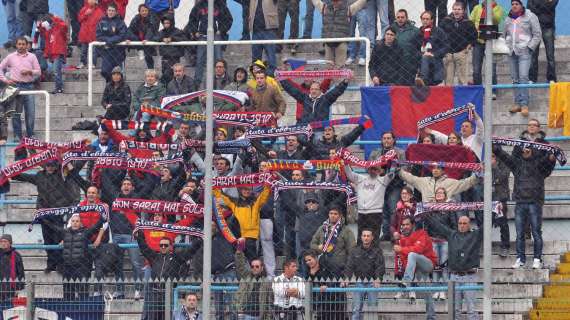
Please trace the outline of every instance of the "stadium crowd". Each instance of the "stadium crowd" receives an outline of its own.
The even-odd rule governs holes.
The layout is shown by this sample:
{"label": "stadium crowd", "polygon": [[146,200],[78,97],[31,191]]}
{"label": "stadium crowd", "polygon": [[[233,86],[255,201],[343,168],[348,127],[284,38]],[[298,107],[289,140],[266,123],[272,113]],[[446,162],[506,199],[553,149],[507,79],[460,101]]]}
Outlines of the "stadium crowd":
{"label": "stadium crowd", "polygon": [[[314,170],[301,165],[280,170],[275,163],[323,163],[342,160],[342,152],[373,124],[364,116],[350,132],[340,136],[335,125],[328,124],[330,108],[344,92],[352,78],[296,81],[278,78],[275,71],[288,71],[292,65],[277,66],[276,54],[285,48],[271,44],[252,46],[252,65],[231,71],[223,57],[224,48],[216,47],[214,89],[241,93],[241,101],[215,100],[215,112],[251,112],[269,114],[274,121],[286,115],[285,93],[297,100],[296,125],[324,122],[311,138],[294,132],[285,136],[284,147],[273,137],[254,138],[246,126],[218,124],[215,129],[214,176],[220,179],[267,173],[274,182],[214,188],[216,215],[213,240],[212,276],[216,279],[240,279],[237,294],[216,293],[216,301],[235,301],[233,312],[243,319],[296,318],[304,307],[305,279],[323,291],[313,294],[313,308],[319,319],[343,319],[350,312],[353,319],[361,319],[365,296],[374,303],[374,291],[352,294],[352,311],[346,311],[346,293],[326,292],[326,287],[354,285],[365,287],[380,287],[388,259],[403,287],[415,286],[418,280],[476,282],[483,231],[481,209],[434,210],[425,214],[424,203],[457,204],[482,201],[481,177],[465,168],[457,169],[438,163],[428,165],[404,164],[414,149],[399,150],[394,132],[383,132],[379,146],[362,165],[351,163]],[[205,171],[203,146],[205,126],[198,121],[166,121],[152,109],[164,107],[164,96],[191,94],[204,87],[205,47],[189,53],[182,47],[160,46],[162,74],[154,70],[156,50],[152,47],[136,48],[147,65],[144,82],[132,91],[124,78],[125,47],[115,45],[123,41],[153,41],[168,42],[205,39],[207,16],[206,1],[197,1],[183,30],[175,28],[173,14],[179,1],[150,0],[141,5],[128,27],[124,21],[126,0],[67,1],[71,24],[48,12],[47,0],[5,1],[10,39],[4,46],[17,48],[0,62],[0,81],[24,90],[33,88],[36,81],[47,76],[47,61],[51,62],[55,77],[54,95],[64,91],[62,71],[70,47],[81,47],[81,68],[87,61],[87,44],[95,40],[107,43],[96,52],[101,59],[101,74],[107,81],[101,102],[103,114],[94,131],[98,138],[82,150],[114,155],[127,152],[130,158],[156,161],[150,170],[105,166],[95,159],[48,160],[37,173],[21,173],[10,178],[37,186],[37,209],[97,206],[108,207],[108,218],[94,209],[68,215],[47,215],[39,219],[45,244],[63,244],[63,250],[47,250],[47,273],[58,271],[65,277],[64,300],[85,299],[90,288],[73,280],[90,278],[93,270],[97,280],[112,272],[117,280],[124,279],[123,253],[127,250],[134,280],[138,281],[133,299],[145,299],[145,319],[164,319],[164,303],[146,303],[163,300],[165,287],[162,281],[143,286],[143,281],[201,277],[202,239],[168,230],[139,228],[143,220],[165,225],[202,229],[204,222],[198,214],[176,214],[118,207],[117,200],[153,200],[157,203],[204,204],[202,175]],[[514,0],[509,11],[492,1],[493,13],[486,13],[483,1],[454,2],[451,14],[447,15],[447,1],[426,1],[420,28],[414,26],[405,9],[395,10],[392,1],[307,1],[309,16],[316,6],[323,14],[323,37],[350,37],[358,24],[360,34],[370,38],[373,48],[369,65],[372,84],[422,86],[481,84],[481,70],[485,47],[477,32],[488,14],[493,14],[493,23],[504,28],[514,83],[536,82],[538,47],[542,38],[546,45],[548,61],[547,80],[556,81],[553,40],[555,0],[529,0],[528,6]],[[501,202],[492,218],[501,231],[500,256],[507,257],[510,243],[506,212],[510,194],[508,176],[513,172],[516,228],[516,268],[525,267],[525,231],[529,224],[534,244],[533,269],[542,268],[542,210],[545,178],[551,174],[556,160],[554,154],[528,146],[515,148],[509,153],[493,145],[493,200]],[[473,119],[462,122],[461,131],[446,134],[427,128],[418,131],[418,142],[425,161],[443,161],[432,155],[453,152],[464,154],[464,162],[480,163],[483,145],[483,121],[476,112]],[[299,36],[297,0],[241,1],[246,19],[241,39],[282,39],[286,15],[291,15],[292,39]],[[0,290],[1,299],[10,299],[20,287],[24,276],[21,256],[12,248],[12,236],[1,236],[0,279],[9,280]],[[27,159],[26,141],[34,136],[35,105],[32,96],[17,96],[12,117],[14,139],[24,145],[16,149],[16,159]],[[325,58],[334,69],[357,62],[364,65],[363,46],[332,43],[324,44]],[[215,38],[226,39],[233,18],[224,0],[215,1]],[[172,110],[186,114],[204,114],[205,101],[201,95],[178,104]],[[198,319],[197,296],[189,293],[174,319]],[[546,143],[538,120],[531,118],[519,138],[531,142]],[[528,90],[518,88],[511,111],[528,116]],[[456,310],[465,299],[470,318],[476,318],[473,292],[457,293]],[[433,299],[446,299],[444,292],[425,295],[427,319],[435,318]],[[356,204],[350,204],[350,194],[337,188],[317,188],[327,184],[350,185],[356,195]],[[195,75],[188,74],[180,58],[195,54]],[[118,282],[112,299],[125,298],[124,286]],[[8,133],[6,121],[1,122],[0,142],[6,143]],[[163,165],[161,159],[173,159],[183,147],[183,160]],[[382,24],[381,40],[376,41],[376,15]],[[391,242],[391,254],[381,251],[380,241]],[[21,131],[20,114],[25,111],[26,135]],[[302,38],[310,38],[312,25],[306,23]],[[101,286],[94,286],[93,296],[103,295]],[[470,53],[473,79],[467,79]],[[285,256],[283,266],[276,266],[278,256]],[[278,188],[279,183],[286,187],[297,184],[306,188]],[[135,245],[122,251],[117,244]],[[11,11],[19,1],[19,16]],[[409,291],[408,298],[416,299],[415,291]],[[223,148],[224,142],[236,148]],[[261,61],[264,50],[268,61]],[[247,147],[236,146],[247,140]],[[478,226],[471,227],[471,216]],[[356,235],[350,226],[357,224]],[[79,174],[86,167],[87,176]]]}

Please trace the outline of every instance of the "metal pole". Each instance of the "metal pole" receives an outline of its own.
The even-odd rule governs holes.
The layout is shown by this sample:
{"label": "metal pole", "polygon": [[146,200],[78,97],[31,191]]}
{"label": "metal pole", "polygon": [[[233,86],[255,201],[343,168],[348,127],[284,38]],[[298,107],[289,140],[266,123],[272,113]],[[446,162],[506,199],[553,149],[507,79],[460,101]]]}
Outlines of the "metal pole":
{"label": "metal pole", "polygon": [[26,315],[25,319],[33,319],[34,314],[35,296],[35,289],[34,284],[31,280],[27,280],[25,286],[27,298],[26,301]]}
{"label": "metal pole", "polygon": [[[493,120],[492,107],[492,74],[493,70],[492,66],[493,60],[492,41],[487,40],[485,44],[485,78],[484,125],[484,193],[484,220],[483,227],[484,231],[483,244],[483,283],[484,287],[483,300],[483,320],[492,320],[491,280],[492,278],[492,241],[491,237],[492,227],[492,177],[491,158],[492,148],[491,141]],[[481,5],[486,5],[486,9],[487,15],[486,20],[486,24],[491,26],[493,18],[491,1],[486,1]]]}
{"label": "metal pole", "polygon": [[178,300],[178,297],[176,296],[173,297],[173,285],[172,280],[168,279],[166,282],[165,287],[165,320],[171,320],[172,318],[172,299]]}
{"label": "metal pole", "polygon": [[207,93],[206,106],[206,135],[205,170],[204,210],[204,235],[203,248],[202,303],[202,311],[204,319],[209,319],[211,314],[211,305],[210,301],[211,291],[210,284],[211,286],[212,226],[212,172],[213,146],[213,96],[214,74],[214,33],[213,22],[214,0],[208,0],[208,16],[207,37],[206,86]]}
{"label": "metal pole", "polygon": [[305,284],[305,296],[303,304],[304,310],[304,319],[307,320],[311,320],[312,318],[312,282],[310,281],[306,281]]}
{"label": "metal pole", "polygon": [[447,301],[448,315],[447,319],[450,320],[455,320],[455,282],[450,280],[448,282],[448,289],[447,296],[448,300]]}
{"label": "metal pole", "polygon": [[87,67],[88,75],[88,106],[92,108],[93,102],[93,96],[92,98],[93,92],[93,57],[94,43],[92,42],[88,44],[88,63]]}

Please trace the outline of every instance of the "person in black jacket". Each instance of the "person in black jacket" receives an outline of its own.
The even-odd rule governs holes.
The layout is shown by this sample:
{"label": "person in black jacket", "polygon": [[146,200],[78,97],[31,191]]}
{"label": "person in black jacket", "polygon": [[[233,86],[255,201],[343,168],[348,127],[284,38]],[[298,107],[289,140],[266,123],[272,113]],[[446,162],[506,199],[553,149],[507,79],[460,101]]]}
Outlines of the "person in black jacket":
{"label": "person in black jacket", "polygon": [[21,20],[22,34],[24,35],[31,36],[34,24],[40,17],[49,13],[49,0],[21,0],[19,8],[19,17]]}
{"label": "person in black jacket", "polygon": [[[188,23],[184,29],[186,36],[190,39],[198,41],[206,41],[208,14],[208,1],[204,0],[198,0],[195,4],[190,13]],[[213,24],[215,33],[214,40],[224,40],[224,36],[229,32],[233,22],[232,16],[224,0],[214,0]],[[206,46],[197,46],[197,54],[195,75],[196,86],[199,87],[204,79],[206,62]],[[222,58],[222,46],[214,46],[214,60],[217,61]]]}
{"label": "person in black jacket", "polygon": [[514,182],[513,199],[516,203],[515,210],[515,223],[517,236],[516,241],[517,260],[513,266],[516,269],[523,267],[526,262],[524,228],[527,221],[530,221],[532,235],[534,243],[534,254],[533,269],[540,269],[542,266],[542,250],[543,246],[542,237],[542,207],[544,202],[545,190],[545,178],[551,175],[556,160],[553,154],[546,154],[542,152],[537,152],[533,149],[525,148],[520,151],[515,149],[511,155],[507,154],[498,146],[493,146],[493,152],[499,160],[503,162],[512,172],[515,178]]}
{"label": "person in black jacket", "polygon": [[[150,14],[149,8],[143,3],[138,6],[138,14],[133,17],[128,27],[128,40],[145,42],[153,39],[158,32],[159,26],[159,22],[157,16],[153,14]],[[144,46],[142,50],[147,69],[154,69],[154,61],[153,56],[156,55],[156,49],[152,46]]]}
{"label": "person in black jacket", "polygon": [[386,31],[383,39],[377,42],[372,52],[369,65],[369,71],[372,81],[375,86],[382,85],[402,85],[406,83],[405,78],[405,70],[402,68],[403,64],[404,51],[398,44],[396,41],[396,32],[390,26]]}
{"label": "person in black jacket", "polygon": [[[291,258],[296,256],[295,251],[296,246],[295,243],[296,235],[295,228],[296,216],[298,213],[303,211],[304,197],[308,190],[298,189],[293,189],[289,190],[284,190],[280,192],[275,221],[274,233],[277,238],[276,244],[277,248],[277,255]],[[293,170],[291,174],[291,182],[309,182],[303,170]]]}
{"label": "person in black jacket", "polygon": [[[339,138],[336,134],[334,126],[329,126],[325,127],[322,136],[322,138],[313,143],[302,140],[302,143],[306,145],[309,153],[310,158],[301,158],[304,159],[319,159],[326,160],[330,158],[330,150],[333,149],[337,150],[341,148],[345,148],[353,144],[366,129],[368,126],[368,122],[357,126],[348,133]],[[365,116],[367,122],[369,121],[368,116]]]}
{"label": "person in black jacket", "polygon": [[[88,284],[84,283],[91,275],[91,257],[89,251],[90,238],[98,231],[97,239],[99,243],[108,225],[103,223],[103,217],[99,219],[98,223],[87,229],[82,226],[79,214],[73,214],[68,223],[68,228],[64,229],[63,227],[53,223],[49,220],[45,222],[52,228],[63,234],[63,249],[62,253],[63,259],[63,277],[64,281],[63,288],[64,301],[71,301],[77,299],[85,299],[88,295]],[[70,283],[79,281],[81,283]]]}
{"label": "person in black jacket", "polygon": [[193,78],[185,74],[185,69],[183,63],[176,63],[173,67],[173,78],[168,84],[166,90],[166,95],[179,95],[193,92],[197,91],[197,87]]}
{"label": "person in black jacket", "polygon": [[151,278],[155,281],[150,283],[148,289],[145,294],[145,310],[148,310],[147,316],[146,320],[160,320],[165,319],[164,302],[165,289],[164,282],[168,280],[174,280],[178,278],[181,266],[184,266],[193,256],[201,246],[201,240],[193,241],[190,247],[175,251],[173,249],[173,244],[169,238],[165,237],[160,240],[160,252],[156,252],[149,248],[145,241],[144,232],[137,232],[136,237],[139,247],[144,257],[149,261],[151,268]]}
{"label": "person in black jacket", "polygon": [[129,85],[125,82],[120,65],[112,68],[111,77],[111,81],[106,86],[103,93],[101,104],[106,111],[104,117],[105,119],[114,120],[127,120],[130,114],[131,92]]}
{"label": "person in black jacket", "polygon": [[[319,204],[322,200],[317,193],[313,192],[306,195],[305,197],[303,210],[297,211],[298,226],[297,231],[296,242],[297,256],[301,259],[304,252],[309,249],[312,238],[318,229],[328,217],[328,211]],[[305,276],[307,275],[307,268],[305,263],[300,263],[301,274]]]}
{"label": "person in black jacket", "polygon": [[[453,4],[452,13],[448,16],[441,20],[439,26],[447,35],[449,47],[449,51],[445,56],[443,60],[445,69],[445,84],[450,85],[457,84],[464,85],[468,84],[467,68],[469,52],[472,46],[476,41],[478,34],[473,22],[466,17],[463,3],[457,2]],[[457,76],[459,82],[454,82],[454,76]]]}
{"label": "person in black jacket", "polygon": [[507,217],[507,202],[510,198],[509,180],[510,170],[505,164],[497,160],[495,155],[492,153],[492,171],[493,185],[492,201],[500,201],[502,204],[502,209],[499,215],[493,211],[493,225],[500,227],[500,234],[501,242],[499,255],[502,257],[507,257],[510,246],[510,235]]}
{"label": "person in black jacket", "polygon": [[320,255],[318,250],[309,249],[303,253],[303,259],[308,269],[307,280],[311,281],[314,288],[319,287],[321,292],[313,292],[312,296],[313,308],[317,320],[345,320],[346,293],[338,292],[326,292],[328,287],[339,287],[339,283],[329,281],[335,278],[335,274],[331,271],[324,255]]}
{"label": "person in black jacket", "polygon": [[[531,11],[538,17],[542,33],[542,37],[546,51],[547,65],[546,82],[557,81],[555,59],[555,48],[554,44],[555,36],[555,27],[556,7],[559,1],[557,0],[528,0],[527,4],[527,8]],[[532,60],[529,72],[529,80],[533,82],[538,82],[538,60],[540,49],[540,45],[532,53]]]}
{"label": "person in black jacket", "polygon": [[16,296],[16,292],[24,289],[24,283],[25,277],[23,261],[21,256],[12,246],[12,236],[9,234],[3,234],[0,238],[0,302],[5,302],[9,301]]}
{"label": "person in black jacket", "polygon": [[107,82],[111,82],[111,73],[114,67],[122,65],[125,59],[125,50],[123,46],[115,45],[127,39],[127,28],[122,17],[117,14],[117,7],[114,3],[110,3],[107,8],[106,16],[102,17],[97,25],[96,34],[96,41],[106,42],[104,47],[98,47],[98,52],[102,58],[101,75],[105,78]]}
{"label": "person in black jacket", "polygon": [[441,29],[436,26],[432,12],[426,11],[421,14],[421,18],[422,26],[419,31],[416,41],[421,44],[421,50],[422,54],[419,73],[416,78],[416,85],[421,86],[429,85],[427,86],[437,85],[444,80],[443,57],[448,53],[447,34]]}
{"label": "person in black jacket", "polygon": [[[165,166],[160,169],[160,181],[158,185],[156,185],[151,195],[151,199],[155,200],[170,201],[175,201],[178,195],[179,191],[182,187],[186,178],[186,174],[182,167],[177,167],[179,168],[173,167]],[[169,223],[173,223],[176,215],[169,215],[168,218]],[[172,172],[175,171],[175,174]]]}
{"label": "person in black jacket", "polygon": [[[74,168],[65,178],[60,169],[57,161],[53,160],[46,163],[45,169],[33,174],[23,173],[13,178],[13,180],[27,182],[36,185],[38,195],[36,205],[36,209],[65,207],[72,206],[79,202],[80,193],[79,184],[76,176],[79,170]],[[47,217],[42,220],[42,233],[44,244],[59,244],[63,238],[59,231],[63,224],[61,217]],[[57,250],[46,250],[47,258],[47,266],[44,272],[48,273],[56,270],[61,265],[62,261],[61,251]],[[45,222],[50,222],[50,224],[44,223]]]}
{"label": "person in black jacket", "polygon": [[[172,68],[175,64],[180,62],[180,57],[184,56],[184,48],[180,46],[160,46],[159,50],[162,60],[162,74],[161,81],[165,86],[173,79],[173,72]],[[186,41],[187,38],[183,32],[174,26],[174,19],[171,15],[166,15],[161,18],[163,29],[159,31],[155,37],[155,41],[167,43],[182,41]]]}

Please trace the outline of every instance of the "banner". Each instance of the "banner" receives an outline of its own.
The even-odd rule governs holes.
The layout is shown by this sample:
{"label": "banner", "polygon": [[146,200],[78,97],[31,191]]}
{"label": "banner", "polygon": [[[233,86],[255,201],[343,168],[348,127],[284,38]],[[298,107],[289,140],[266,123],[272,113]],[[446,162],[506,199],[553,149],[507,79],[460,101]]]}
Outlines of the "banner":
{"label": "banner", "polygon": [[256,186],[266,184],[271,184],[273,180],[273,173],[253,173],[255,174],[250,174],[231,176],[220,176],[213,178],[212,183],[212,187],[217,189],[238,187],[251,186]]}
{"label": "banner", "polygon": [[193,236],[203,238],[204,236],[203,231],[197,228],[188,226],[182,226],[171,224],[162,224],[157,222],[138,219],[136,223],[134,228],[133,233],[135,233],[139,230],[146,230],[167,232],[172,233]]}
{"label": "banner", "polygon": [[112,209],[115,210],[124,210],[124,209],[153,214],[157,213],[169,215],[194,215],[202,218],[204,209],[202,205],[183,202],[174,202],[154,200],[122,198],[118,198],[113,202]]}

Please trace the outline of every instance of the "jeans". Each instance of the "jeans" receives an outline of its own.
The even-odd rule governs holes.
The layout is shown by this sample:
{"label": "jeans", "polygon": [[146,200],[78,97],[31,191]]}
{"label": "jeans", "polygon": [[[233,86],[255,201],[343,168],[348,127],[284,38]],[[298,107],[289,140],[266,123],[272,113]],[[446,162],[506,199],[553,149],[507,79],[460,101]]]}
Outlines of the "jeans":
{"label": "jeans", "polygon": [[392,237],[390,230],[391,218],[396,210],[396,205],[400,198],[400,195],[402,188],[401,186],[391,186],[389,185],[387,189],[385,194],[385,198],[383,210],[383,217],[382,234],[387,236]]}
{"label": "jeans", "polygon": [[[26,136],[31,138],[34,134],[35,110],[35,99],[33,95],[18,95],[15,102],[16,104],[16,111],[12,117],[12,124],[15,138],[19,140],[22,138],[22,133],[21,116],[22,112],[25,112],[25,116]],[[18,83],[16,86],[22,90],[33,90],[33,83]]]}
{"label": "jeans", "polygon": [[63,90],[63,73],[62,75],[63,66],[65,63],[65,56],[61,55],[55,59],[52,64],[52,67],[54,75],[55,81],[55,89],[58,90]]}
{"label": "jeans", "polygon": [[[80,62],[87,66],[88,62],[88,44],[83,43],[82,45],[81,43],[81,49]],[[98,57],[97,53],[97,49],[98,48],[94,47],[93,54],[93,65],[94,67],[97,63],[97,57]]]}
{"label": "jeans", "polygon": [[[372,46],[375,42],[375,15],[376,11],[373,3],[369,2],[364,9],[357,12],[355,16],[352,17],[351,22],[351,37],[355,36],[356,25],[358,24],[358,28],[360,36],[368,38]],[[359,43],[359,48],[358,53],[356,52],[357,42],[350,42],[348,46],[348,52],[349,58],[353,59],[358,57],[362,58],[366,58],[366,47],[364,43]]]}
{"label": "jeans", "polygon": [[78,19],[78,15],[83,5],[83,1],[79,0],[66,0],[67,6],[68,17],[70,17],[71,37],[71,44],[75,44],[77,43],[79,31],[81,26]]}
{"label": "jeans", "polygon": [[[473,46],[472,55],[473,81],[474,85],[482,85],[482,72],[483,62],[485,55],[485,44],[477,43]],[[496,64],[494,60],[491,67],[493,68],[492,75],[492,83],[497,85],[497,79]]]}
{"label": "jeans", "polygon": [[412,252],[408,254],[408,258],[406,268],[402,280],[405,282],[410,282],[415,279],[425,279],[431,273],[433,269],[433,262],[423,255]]}
{"label": "jeans", "polygon": [[275,253],[273,243],[273,221],[270,219],[260,219],[260,239],[263,255],[263,260],[267,274],[272,277],[275,275],[276,262],[275,257]]}
{"label": "jeans", "polygon": [[242,21],[243,25],[242,30],[242,39],[249,40],[250,36],[249,23],[249,1],[247,0],[242,0],[240,1],[236,1],[241,4],[242,8]]}
{"label": "jeans", "polygon": [[239,320],[258,320],[261,318],[258,316],[252,316],[243,314],[239,314],[238,317]]}
{"label": "jeans", "polygon": [[[206,58],[206,46],[197,46],[196,50],[197,52],[195,77],[195,81],[198,88],[201,83],[204,79],[207,56]],[[216,61],[222,57],[222,53],[221,46],[215,44],[214,49],[214,61]],[[214,40],[219,41],[217,40],[222,40],[221,35],[216,34]],[[206,36],[200,36],[199,41],[206,41]]]}
{"label": "jeans", "polygon": [[[351,320],[362,320],[362,311],[364,303],[364,299],[366,296],[367,300],[368,306],[377,306],[377,292],[353,292],[352,297],[353,297],[352,306],[352,315]],[[373,283],[357,283],[354,287],[365,288],[369,288],[373,287]]]}
{"label": "jeans", "polygon": [[[130,248],[126,249],[133,269],[133,278],[137,283],[136,290],[141,290],[142,285],[141,280],[142,282],[144,276],[143,269],[143,259],[140,252],[139,248]],[[112,239],[113,243],[117,244],[127,244],[136,243],[132,236],[128,234],[118,234],[112,233]],[[124,285],[119,285],[117,291],[124,292]],[[124,278],[123,274],[123,270],[121,267],[120,274],[122,280]]]}
{"label": "jeans", "polygon": [[[390,25],[389,12],[389,0],[376,0],[376,11],[380,16],[381,32],[381,38],[383,38],[386,30],[389,26]],[[376,17],[376,13],[374,15],[374,24],[376,25],[377,20]],[[376,31],[379,28],[375,28]],[[375,41],[370,41],[373,42]]]}
{"label": "jeans", "polygon": [[299,14],[300,10],[299,5],[299,0],[278,0],[277,4],[278,6],[279,27],[277,36],[279,40],[284,38],[285,23],[288,14],[290,18],[290,34],[289,39],[297,39],[299,36]]}
{"label": "jeans", "polygon": [[8,40],[15,42],[16,38],[22,35],[22,29],[19,12],[20,0],[7,0],[4,6],[4,10],[6,15],[6,20],[8,32]]}
{"label": "jeans", "polygon": [[433,241],[432,245],[438,260],[439,271],[433,273],[433,282],[440,281],[445,281],[448,277],[447,267],[444,266],[448,259],[448,241],[438,242]]}
{"label": "jeans", "polygon": [[312,0],[306,0],[306,13],[304,19],[304,23],[303,38],[311,38],[312,36],[313,23],[314,13],[314,6],[312,2]]}
{"label": "jeans", "polygon": [[530,223],[533,240],[534,256],[535,259],[541,259],[543,247],[542,232],[542,205],[539,203],[533,202],[531,203],[516,203],[515,210],[516,243],[517,258],[519,258],[523,263],[526,262],[525,247],[525,227],[529,221]]}
{"label": "jeans", "polygon": [[425,55],[421,57],[421,61],[419,77],[423,79],[426,83],[426,85],[437,85],[443,81],[443,63],[442,59],[437,58],[430,56],[425,56]]}
{"label": "jeans", "polygon": [[[517,55],[513,53],[510,57],[511,67],[511,77],[514,84],[529,84],[529,72],[531,60],[531,54]],[[515,104],[522,106],[528,106],[529,102],[529,88],[515,88]]]}
{"label": "jeans", "polygon": [[[465,300],[465,304],[467,305],[467,312],[469,320],[474,320],[479,319],[477,312],[475,310],[475,291],[463,291],[455,290],[455,308],[456,318],[460,317],[462,309],[463,300]],[[453,281],[458,282],[457,285],[477,285],[477,274],[458,275],[451,272],[450,276],[450,280]]]}
{"label": "jeans", "polygon": [[[275,69],[277,65],[276,54],[276,49],[274,44],[253,44],[252,47],[252,61],[262,60],[263,55],[263,51],[265,51],[269,65],[267,70],[268,74],[272,74]],[[252,36],[252,40],[272,40],[276,39],[275,30],[261,30],[259,31],[253,31]]]}
{"label": "jeans", "polygon": [[[557,81],[555,61],[555,48],[554,44],[555,38],[555,28],[545,28],[541,27],[542,33],[542,38],[545,46],[547,62],[547,68],[546,79],[548,82],[553,81]],[[536,83],[538,79],[538,67],[539,61],[538,61],[540,46],[538,46],[534,52],[533,50],[531,67],[529,72],[529,76],[530,80]]]}

